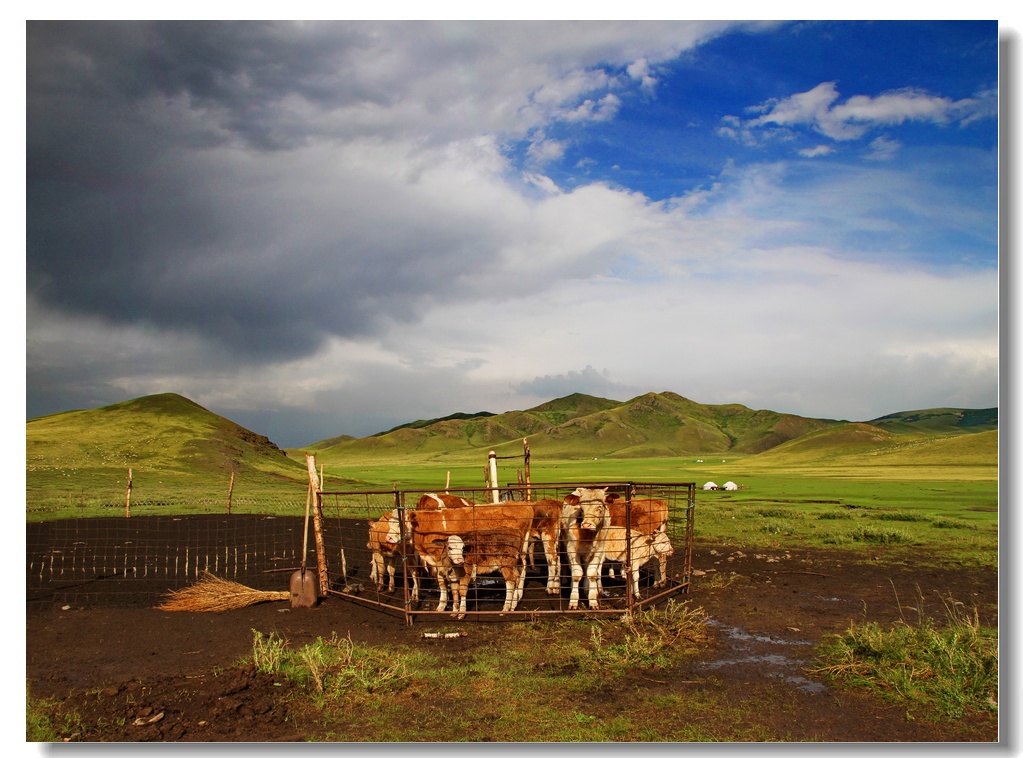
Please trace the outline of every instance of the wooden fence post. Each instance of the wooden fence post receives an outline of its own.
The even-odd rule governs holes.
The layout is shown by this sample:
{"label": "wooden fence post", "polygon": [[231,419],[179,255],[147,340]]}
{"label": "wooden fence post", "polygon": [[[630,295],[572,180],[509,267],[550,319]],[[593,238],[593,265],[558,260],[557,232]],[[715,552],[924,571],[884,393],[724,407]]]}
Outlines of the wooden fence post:
{"label": "wooden fence post", "polygon": [[226,514],[230,516],[231,510],[232,501],[233,493],[233,488],[235,476],[235,472],[232,470],[230,477],[228,494],[227,495]]}
{"label": "wooden fence post", "polygon": [[128,470],[128,474],[126,490],[126,503],[125,507],[126,511],[125,516],[126,518],[130,518],[130,500],[132,488],[132,471],[130,467]]}
{"label": "wooden fence post", "polygon": [[532,500],[531,494],[530,461],[530,450],[527,438],[523,437],[524,455],[524,470],[526,489],[526,500],[528,501]]}
{"label": "wooden fence post", "polygon": [[320,590],[320,597],[326,597],[329,587],[323,530],[322,495],[316,469],[315,459],[313,455],[307,453],[306,457],[309,476],[309,486],[313,495],[313,523]]}
{"label": "wooden fence post", "polygon": [[497,460],[496,451],[489,451],[489,471],[490,485],[492,488],[492,502],[496,504],[500,502],[500,495],[497,471]]}

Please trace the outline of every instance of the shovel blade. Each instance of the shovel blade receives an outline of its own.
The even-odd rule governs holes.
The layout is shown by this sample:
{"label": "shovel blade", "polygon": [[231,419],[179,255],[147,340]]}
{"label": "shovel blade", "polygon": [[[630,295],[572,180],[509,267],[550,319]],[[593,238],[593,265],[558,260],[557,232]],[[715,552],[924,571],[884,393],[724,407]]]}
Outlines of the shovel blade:
{"label": "shovel blade", "polygon": [[311,608],[317,605],[319,598],[318,584],[314,572],[300,570],[293,573],[290,580],[290,608],[304,607]]}

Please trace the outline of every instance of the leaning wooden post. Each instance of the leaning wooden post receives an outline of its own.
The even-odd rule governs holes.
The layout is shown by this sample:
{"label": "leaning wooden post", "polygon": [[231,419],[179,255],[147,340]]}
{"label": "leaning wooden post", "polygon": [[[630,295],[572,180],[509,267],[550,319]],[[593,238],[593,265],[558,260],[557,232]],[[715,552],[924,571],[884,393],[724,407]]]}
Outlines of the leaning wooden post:
{"label": "leaning wooden post", "polygon": [[323,529],[322,496],[319,478],[317,474],[314,455],[306,454],[309,479],[309,486],[313,495],[313,525],[317,560],[317,564],[321,597],[326,597],[329,587]]}
{"label": "leaning wooden post", "polygon": [[129,467],[126,488],[126,506],[125,504],[126,513],[125,514],[126,518],[130,518],[130,500],[132,488],[132,471]]}
{"label": "leaning wooden post", "polygon": [[524,460],[524,471],[526,487],[526,499],[527,501],[531,500],[531,494],[530,463],[530,450],[527,438],[523,437],[524,452],[523,456]]}
{"label": "leaning wooden post", "polygon": [[227,492],[226,514],[230,516],[231,510],[232,501],[233,493],[233,488],[235,476],[235,472],[232,470],[230,477],[228,493]]}
{"label": "leaning wooden post", "polygon": [[496,451],[489,451],[489,473],[490,485],[492,488],[492,502],[496,504],[500,502],[500,495],[497,472],[497,461]]}

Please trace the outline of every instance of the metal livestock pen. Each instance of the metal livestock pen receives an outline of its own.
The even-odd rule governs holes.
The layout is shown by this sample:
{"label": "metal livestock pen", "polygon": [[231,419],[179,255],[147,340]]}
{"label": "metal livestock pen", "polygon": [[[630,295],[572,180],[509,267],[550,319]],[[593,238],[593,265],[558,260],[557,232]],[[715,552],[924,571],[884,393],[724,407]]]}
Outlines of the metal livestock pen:
{"label": "metal livestock pen", "polygon": [[[622,615],[689,591],[691,578],[696,483],[658,483],[613,481],[596,483],[536,483],[500,488],[465,488],[446,491],[480,505],[492,503],[496,491],[504,500],[561,501],[578,487],[605,488],[624,502],[626,544],[632,545],[632,537],[638,534],[632,522],[632,502],[652,498],[664,501],[667,507],[667,534],[674,550],[662,583],[657,582],[656,557],[640,569],[639,598],[628,592],[628,573],[623,570],[611,575],[608,564],[602,572],[598,608],[589,609],[584,592],[578,609],[570,609],[571,574],[563,546],[559,546],[557,584],[554,594],[548,594],[548,562],[541,545],[530,544],[524,561],[528,563],[521,599],[514,611],[505,611],[506,585],[501,573],[476,574],[469,583],[464,618],[479,620],[506,620],[558,615]],[[417,619],[453,619],[453,610],[437,610],[441,589],[436,578],[427,571],[420,576],[418,602],[413,596],[414,550],[396,561],[395,589],[388,592],[388,577],[384,574],[382,588],[371,578],[373,558],[369,537],[370,523],[395,511],[402,541],[411,538],[408,516],[415,513],[420,497],[432,491],[399,489],[385,491],[316,491],[314,521],[321,593],[403,616],[409,625]],[[486,532],[499,526],[486,524],[486,508],[476,508],[474,531]]]}

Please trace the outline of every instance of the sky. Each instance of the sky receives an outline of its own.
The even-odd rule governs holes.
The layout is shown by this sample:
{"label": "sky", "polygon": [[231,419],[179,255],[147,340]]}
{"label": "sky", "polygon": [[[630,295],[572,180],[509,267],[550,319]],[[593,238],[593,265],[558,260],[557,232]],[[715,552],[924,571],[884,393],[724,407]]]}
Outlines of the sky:
{"label": "sky", "polygon": [[666,390],[706,404],[732,403],[810,417],[867,420],[901,410],[999,405],[998,25],[995,21],[615,22],[71,22],[37,21],[26,26],[26,418],[174,391],[289,448],[344,434],[366,436],[409,421],[463,412],[522,410],[575,391],[618,400]]}

